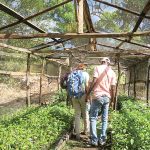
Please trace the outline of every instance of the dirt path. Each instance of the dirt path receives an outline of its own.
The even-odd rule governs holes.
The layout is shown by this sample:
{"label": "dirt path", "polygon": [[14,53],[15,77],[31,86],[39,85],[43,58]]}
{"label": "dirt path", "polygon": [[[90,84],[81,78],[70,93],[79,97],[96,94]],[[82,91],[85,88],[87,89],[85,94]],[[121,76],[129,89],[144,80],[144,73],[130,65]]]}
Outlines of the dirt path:
{"label": "dirt path", "polygon": [[79,141],[75,140],[75,138],[73,137],[68,141],[67,142],[65,146],[62,150],[109,150],[113,149],[111,147],[111,143],[110,145],[111,141],[111,136],[109,132],[108,134],[108,138],[106,144],[107,145],[95,147],[91,147],[88,143],[89,143],[89,137],[84,135],[81,135],[81,140]]}
{"label": "dirt path", "polygon": [[64,148],[62,149],[65,150],[98,150],[98,148],[93,148],[95,147],[91,148],[93,147],[89,147],[88,142],[89,140],[87,136],[82,135],[81,138],[81,140],[80,141],[74,140],[76,139],[72,137],[69,141],[68,140]]}

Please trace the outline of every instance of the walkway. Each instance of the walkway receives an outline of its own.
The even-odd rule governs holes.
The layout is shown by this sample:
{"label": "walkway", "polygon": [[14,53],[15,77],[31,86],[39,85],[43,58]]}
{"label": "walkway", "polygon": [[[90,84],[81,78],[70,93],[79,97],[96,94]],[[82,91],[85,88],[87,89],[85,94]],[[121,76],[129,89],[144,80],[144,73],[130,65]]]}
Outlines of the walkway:
{"label": "walkway", "polygon": [[102,147],[103,146],[94,147],[90,147],[92,146],[88,145],[89,138],[87,136],[83,135],[82,134],[81,139],[80,141],[76,141],[74,137],[73,137],[68,141],[67,142],[65,146],[62,150],[111,150],[112,148],[111,149],[112,144],[111,143],[111,137],[112,139],[111,134],[109,131],[108,135],[108,139],[106,145]]}

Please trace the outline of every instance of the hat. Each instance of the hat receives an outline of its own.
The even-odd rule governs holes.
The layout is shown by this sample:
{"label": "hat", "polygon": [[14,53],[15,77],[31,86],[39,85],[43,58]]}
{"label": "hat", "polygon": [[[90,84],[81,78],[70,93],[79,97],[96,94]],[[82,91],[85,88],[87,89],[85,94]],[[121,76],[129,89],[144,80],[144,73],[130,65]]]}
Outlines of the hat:
{"label": "hat", "polygon": [[104,57],[99,61],[104,62],[106,62],[110,64],[110,59],[108,57]]}

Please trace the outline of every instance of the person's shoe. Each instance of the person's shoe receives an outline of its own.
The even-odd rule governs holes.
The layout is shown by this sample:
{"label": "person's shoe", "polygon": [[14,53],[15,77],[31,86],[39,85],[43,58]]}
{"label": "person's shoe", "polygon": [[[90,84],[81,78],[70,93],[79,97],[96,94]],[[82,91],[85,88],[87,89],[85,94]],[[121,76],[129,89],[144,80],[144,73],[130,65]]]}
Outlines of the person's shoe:
{"label": "person's shoe", "polygon": [[98,145],[98,143],[93,142],[89,141],[88,144],[89,147],[97,147]]}
{"label": "person's shoe", "polygon": [[79,141],[80,141],[80,135],[76,135],[76,140]]}
{"label": "person's shoe", "polygon": [[104,145],[106,144],[106,140],[102,139],[99,140],[99,145],[103,146]]}
{"label": "person's shoe", "polygon": [[80,133],[83,135],[89,135],[89,132],[87,131],[85,131]]}

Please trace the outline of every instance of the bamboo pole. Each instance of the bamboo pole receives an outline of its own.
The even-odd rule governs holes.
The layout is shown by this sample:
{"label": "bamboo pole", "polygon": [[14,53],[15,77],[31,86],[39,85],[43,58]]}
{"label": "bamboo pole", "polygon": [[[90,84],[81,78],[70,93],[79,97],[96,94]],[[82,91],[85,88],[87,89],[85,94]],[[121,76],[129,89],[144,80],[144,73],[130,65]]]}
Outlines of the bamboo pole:
{"label": "bamboo pole", "polygon": [[134,71],[134,84],[133,88],[134,94],[134,98],[136,98],[136,65],[133,67]]}
{"label": "bamboo pole", "polygon": [[78,4],[78,15],[77,13],[78,17],[77,15],[78,19],[78,23],[77,21],[78,29],[77,27],[78,31],[76,32],[81,33],[83,33],[83,1],[85,0],[77,0]]}
{"label": "bamboo pole", "polygon": [[[70,98],[69,94],[67,90],[67,95],[66,104],[67,106],[72,105],[71,96]],[[72,55],[70,53],[69,58],[69,72],[72,72]]]}
{"label": "bamboo pole", "polygon": [[74,0],[74,5],[75,15],[75,19],[77,23],[78,21],[78,17],[77,4],[77,0]]}
{"label": "bamboo pole", "polygon": [[90,50],[92,51],[96,51],[96,39],[94,38],[90,38],[89,40]]}
{"label": "bamboo pole", "polygon": [[[127,40],[130,41],[131,41],[131,40],[133,37],[133,33],[135,33],[139,27],[144,18],[148,12],[150,8],[150,1],[148,1],[140,14],[140,15],[132,31],[131,30],[132,33],[128,38]],[[122,46],[124,42],[122,42],[115,48],[118,48]]]}
{"label": "bamboo pole", "polygon": [[30,54],[28,54],[27,59],[27,65],[26,78],[26,84],[27,88],[26,95],[26,103],[29,108],[31,104],[30,93]]}
{"label": "bamboo pole", "polygon": [[118,93],[118,89],[120,78],[121,73],[120,66],[120,57],[118,56],[117,64],[118,68],[118,75],[116,87],[115,97],[114,106],[114,110],[118,109],[117,108],[117,101]]}
{"label": "bamboo pole", "polygon": [[70,54],[69,57],[69,71],[72,72],[72,54]]}
{"label": "bamboo pole", "polygon": [[[23,20],[25,18],[23,16],[18,13],[7,6],[1,3],[0,4],[0,10],[6,13],[15,18],[19,20]],[[41,33],[45,33],[45,31],[33,24],[29,21],[25,21],[24,24],[28,25],[28,26],[37,31]],[[10,26],[8,25],[6,26],[0,27],[0,30],[7,28],[7,26]]]}
{"label": "bamboo pole", "polygon": [[76,33],[39,33],[35,34],[21,35],[13,33],[11,34],[0,34],[0,39],[23,39],[40,38],[48,38],[46,37],[53,38],[106,38],[123,37],[130,37],[132,35],[133,37],[138,36],[148,36],[150,35],[150,31],[145,31],[141,32],[133,32],[135,33],[130,32],[114,33],[81,33],[80,31],[80,34]]}
{"label": "bamboo pole", "polygon": [[52,7],[46,9],[42,11],[32,15],[26,18],[24,18],[15,22],[10,24],[6,26],[1,27],[0,30],[6,29],[6,28],[14,26],[23,22],[27,22],[26,21],[31,19],[42,14],[52,10],[67,3],[73,1],[71,0],[67,0],[63,2]]}
{"label": "bamboo pole", "polygon": [[[139,13],[126,8],[121,7],[111,3],[101,0],[93,0],[104,4],[115,8],[118,9],[125,11],[134,15],[140,16],[142,14]],[[144,16],[144,18],[146,18],[150,19],[150,16]]]}
{"label": "bamboo pole", "polygon": [[58,90],[62,89],[61,88],[60,85],[60,81],[62,69],[62,65],[59,65],[59,69],[58,78]]}
{"label": "bamboo pole", "polygon": [[150,77],[150,65],[148,61],[148,63],[147,75],[147,79],[146,86],[147,86],[146,97],[147,107],[149,107],[149,91]]}
{"label": "bamboo pole", "polygon": [[128,96],[130,96],[130,90],[131,78],[131,70],[129,70],[129,76],[128,89]]}
{"label": "bamboo pole", "polygon": [[45,59],[42,59],[42,66],[40,78],[40,87],[39,100],[39,101],[40,106],[43,102],[42,101],[42,83],[44,75],[45,61]]}
{"label": "bamboo pole", "polygon": [[77,50],[80,48],[87,46],[87,44],[73,48],[60,51],[61,50],[52,50],[48,53],[44,53],[42,52],[36,53],[36,52],[34,53],[29,50],[29,49],[17,47],[9,45],[2,43],[0,43],[0,47],[8,48],[13,50],[21,52],[30,53],[37,56],[42,57],[42,55],[40,54],[49,55],[55,53],[65,53],[63,54],[67,53],[66,54],[72,53],[83,52],[90,54],[101,54],[112,55],[117,53],[121,53],[119,54],[124,56],[125,54],[130,55],[138,54],[145,55],[143,54],[147,55],[149,54],[150,56],[150,51],[147,49],[133,49],[127,50],[119,48],[120,49],[115,49],[116,48],[112,46],[108,46],[104,44],[99,43],[96,45],[100,45],[105,47],[112,48],[113,50],[114,51],[109,50],[105,51],[99,51],[89,52],[86,50]]}

